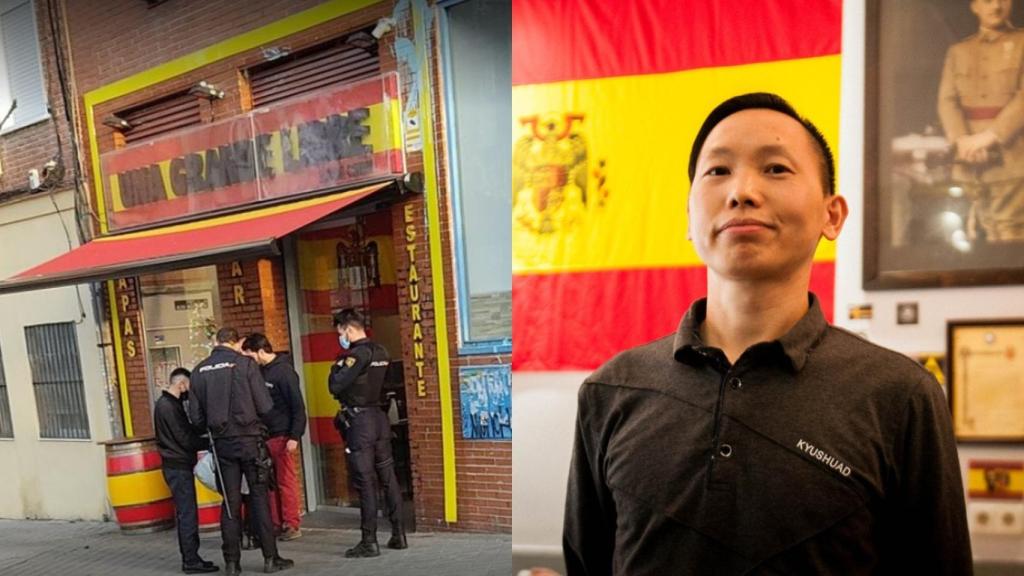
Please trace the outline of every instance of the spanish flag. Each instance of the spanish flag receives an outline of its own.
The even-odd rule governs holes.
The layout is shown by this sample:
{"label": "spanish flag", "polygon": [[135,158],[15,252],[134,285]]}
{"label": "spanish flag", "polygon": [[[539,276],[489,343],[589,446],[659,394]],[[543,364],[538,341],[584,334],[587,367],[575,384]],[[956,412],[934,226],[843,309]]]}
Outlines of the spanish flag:
{"label": "spanish flag", "polygon": [[[767,91],[781,94],[821,129],[834,150],[838,143],[840,76],[841,2],[788,0],[737,3],[690,0],[513,0],[513,310],[514,370],[591,370],[619,351],[672,333],[691,302],[706,293],[706,270],[687,238],[687,162],[691,143],[705,116],[724,99],[746,92]],[[824,240],[816,253],[811,287],[832,319],[835,245]]]}
{"label": "spanish flag", "polygon": [[1024,461],[985,461],[973,460],[969,462],[967,488],[970,499],[1002,500],[1024,501]]}

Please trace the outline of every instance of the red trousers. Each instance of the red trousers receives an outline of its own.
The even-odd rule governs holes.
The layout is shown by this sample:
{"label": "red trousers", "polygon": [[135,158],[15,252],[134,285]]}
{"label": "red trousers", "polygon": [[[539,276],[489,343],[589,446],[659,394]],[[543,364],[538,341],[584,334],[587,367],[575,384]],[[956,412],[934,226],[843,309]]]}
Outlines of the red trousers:
{"label": "red trousers", "polygon": [[288,436],[277,436],[267,440],[267,445],[274,464],[278,489],[269,493],[272,519],[275,528],[280,528],[284,524],[296,529],[300,527],[300,518],[301,496],[299,492],[299,485],[292,454],[287,449]]}

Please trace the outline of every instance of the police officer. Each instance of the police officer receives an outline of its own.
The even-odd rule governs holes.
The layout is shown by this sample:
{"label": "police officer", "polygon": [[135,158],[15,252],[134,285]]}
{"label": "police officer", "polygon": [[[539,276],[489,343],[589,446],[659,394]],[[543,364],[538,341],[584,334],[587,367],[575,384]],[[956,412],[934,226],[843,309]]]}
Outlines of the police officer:
{"label": "police officer", "polygon": [[362,536],[359,544],[345,552],[347,558],[375,557],[380,555],[376,534],[377,524],[377,479],[383,487],[386,499],[386,512],[392,527],[392,534],[387,544],[392,549],[407,549],[407,541],[401,521],[401,492],[395,475],[391,447],[390,423],[382,407],[381,394],[389,359],[387,349],[367,339],[364,316],[350,307],[334,315],[334,323],[339,336],[340,345],[349,352],[341,357],[332,368],[329,378],[329,391],[343,406],[335,422],[345,440],[348,466],[360,495]]}
{"label": "police officer", "polygon": [[260,419],[273,408],[271,397],[255,362],[240,353],[241,344],[237,331],[232,328],[222,328],[217,333],[215,346],[210,356],[195,366],[191,383],[190,415],[196,427],[210,431],[217,460],[225,500],[221,516],[222,546],[227,576],[240,574],[240,545],[241,483],[243,474],[250,489],[252,510],[261,536],[265,574],[293,567],[294,562],[279,556],[272,529],[267,491],[270,468],[269,457],[263,438],[266,430]]}
{"label": "police officer", "polygon": [[989,244],[1024,240],[1024,110],[1024,31],[1014,28],[1009,19],[1012,6],[1010,0],[971,0],[970,8],[979,21],[979,32],[949,47],[939,88],[938,113],[948,140],[955,145],[958,163],[953,168],[954,179],[968,184],[967,188],[975,198],[968,221],[967,235],[973,240],[982,230]]}

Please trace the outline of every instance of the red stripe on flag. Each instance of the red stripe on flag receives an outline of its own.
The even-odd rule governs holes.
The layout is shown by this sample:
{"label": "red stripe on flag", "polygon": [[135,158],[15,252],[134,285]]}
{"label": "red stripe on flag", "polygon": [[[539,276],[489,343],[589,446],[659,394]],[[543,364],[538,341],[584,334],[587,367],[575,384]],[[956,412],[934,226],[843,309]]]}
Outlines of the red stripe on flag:
{"label": "red stripe on flag", "polygon": [[841,53],[842,0],[807,2],[800,0],[777,0],[770,2],[709,2],[702,0],[654,0],[642,2],[615,0],[515,0],[512,7],[512,85],[655,73],[831,55]]}
{"label": "red stripe on flag", "polygon": [[[685,268],[606,271],[543,275],[513,275],[513,369],[523,371],[593,370],[620,351],[646,343],[675,332],[682,317],[692,302],[706,294],[706,267],[699,266]],[[831,323],[834,298],[834,262],[814,263],[810,289],[817,294],[826,317]]]}
{"label": "red stripe on flag", "polygon": [[303,358],[305,362],[334,362],[338,357],[342,350],[339,343],[339,334],[335,331],[333,332],[322,332],[304,335],[302,337],[302,342]]}

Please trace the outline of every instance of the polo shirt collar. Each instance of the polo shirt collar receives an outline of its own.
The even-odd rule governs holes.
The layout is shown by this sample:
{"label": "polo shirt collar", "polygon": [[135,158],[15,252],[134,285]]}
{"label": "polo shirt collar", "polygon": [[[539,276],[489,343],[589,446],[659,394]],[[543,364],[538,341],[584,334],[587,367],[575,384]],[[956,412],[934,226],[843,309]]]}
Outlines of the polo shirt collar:
{"label": "polo shirt collar", "polygon": [[[789,361],[794,371],[801,371],[810,353],[824,335],[827,325],[817,297],[812,293],[808,293],[809,308],[799,322],[785,334],[774,342],[776,346]],[[674,357],[677,361],[693,364],[707,356],[706,351],[707,347],[703,342],[700,335],[700,327],[706,317],[707,299],[703,298],[694,302],[684,316],[674,337]]]}

